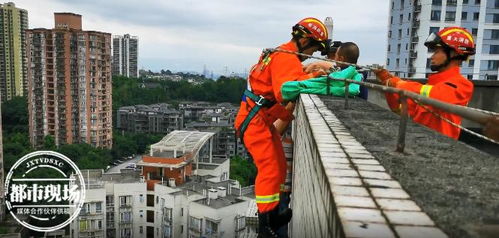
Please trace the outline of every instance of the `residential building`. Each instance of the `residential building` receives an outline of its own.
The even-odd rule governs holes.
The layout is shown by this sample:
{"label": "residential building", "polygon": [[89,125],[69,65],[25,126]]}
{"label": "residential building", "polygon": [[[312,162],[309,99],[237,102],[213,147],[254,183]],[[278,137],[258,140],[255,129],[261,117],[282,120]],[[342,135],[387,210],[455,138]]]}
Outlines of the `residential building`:
{"label": "residential building", "polygon": [[222,237],[256,237],[255,208],[253,187],[241,188],[238,182],[229,179],[230,163],[228,159],[214,159],[210,151],[213,133],[188,131],[174,131],[152,146],[150,153],[143,156],[137,164],[137,168],[123,168],[119,170],[111,169],[106,172],[99,170],[83,170],[87,191],[84,206],[79,216],[71,223],[69,231],[65,232],[64,237],[97,237],[114,238],[149,237],[153,238]]}
{"label": "residential building", "polygon": [[327,29],[328,33],[328,39],[333,40],[333,32],[334,26],[332,17],[326,17],[324,21],[324,23]]}
{"label": "residential building", "polygon": [[17,8],[13,2],[9,2],[4,4],[0,4],[0,33],[0,91],[3,101],[9,100],[16,96],[22,96],[26,95],[27,85],[27,73],[26,50],[26,44],[25,46],[26,36],[25,31],[28,27],[28,12],[23,9]]}
{"label": "residential building", "polygon": [[113,52],[112,75],[120,75],[128,77],[139,77],[138,62],[138,36],[131,36],[128,34],[122,35],[114,35],[112,40],[113,40]]}
{"label": "residential building", "polygon": [[414,1],[406,0],[391,0],[389,22],[386,67],[392,72],[402,77],[413,78],[426,78],[431,71],[429,58],[431,54],[423,44],[431,32],[437,32],[445,27],[454,26],[460,26],[465,28],[474,36],[476,47],[476,55],[472,57],[468,61],[463,63],[461,73],[469,79],[480,80],[497,80],[499,71],[499,0],[418,0]]}
{"label": "residential building", "polygon": [[111,75],[111,35],[107,33],[82,30],[81,15],[70,13],[55,13],[55,28],[51,29],[40,28],[27,30],[28,80],[28,105],[30,142],[36,147],[42,144],[45,136],[50,136],[54,137],[56,145],[79,143],[86,143],[96,147],[111,148],[112,144],[112,101],[111,92],[112,88]]}
{"label": "residential building", "polygon": [[119,108],[117,115],[117,128],[125,131],[137,133],[160,133],[167,134],[175,130],[179,130],[183,128],[183,115],[181,112],[174,109],[169,105],[165,103],[159,103],[161,104],[127,106]]}

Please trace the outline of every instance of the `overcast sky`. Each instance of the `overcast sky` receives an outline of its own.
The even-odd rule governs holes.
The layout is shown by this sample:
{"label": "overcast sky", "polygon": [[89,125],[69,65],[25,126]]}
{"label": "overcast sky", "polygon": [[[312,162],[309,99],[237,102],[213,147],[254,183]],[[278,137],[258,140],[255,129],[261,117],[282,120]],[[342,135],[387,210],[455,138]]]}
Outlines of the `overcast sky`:
{"label": "overcast sky", "polygon": [[203,65],[217,73],[223,73],[225,65],[229,71],[243,72],[256,62],[263,48],[274,47],[286,42],[290,39],[291,27],[304,17],[311,16],[323,20],[330,15],[334,21],[334,29],[333,36],[335,40],[356,42],[361,49],[360,64],[383,63],[386,55],[389,0],[203,0],[144,0],[138,1],[122,0],[16,0],[16,6],[28,10],[30,28],[54,28],[53,12],[71,12],[83,15],[83,29],[107,32],[122,35],[128,33],[139,37],[139,68],[149,69],[156,71],[163,69],[178,71],[203,71]]}

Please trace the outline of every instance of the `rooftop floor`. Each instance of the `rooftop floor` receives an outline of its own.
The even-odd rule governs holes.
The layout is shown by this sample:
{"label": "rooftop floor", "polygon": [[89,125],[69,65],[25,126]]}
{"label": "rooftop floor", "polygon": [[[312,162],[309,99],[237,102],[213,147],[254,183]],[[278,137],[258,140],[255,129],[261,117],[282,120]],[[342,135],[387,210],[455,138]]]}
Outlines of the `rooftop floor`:
{"label": "rooftop floor", "polygon": [[410,195],[413,200],[422,208],[449,237],[497,237],[499,230],[499,155],[492,155],[484,153],[461,142],[453,140],[414,123],[409,123],[407,129],[405,154],[395,152],[399,121],[399,116],[380,107],[360,99],[353,99],[349,100],[351,110],[344,109],[344,98],[321,97],[321,99],[350,132],[370,153],[376,157],[390,175],[394,177]]}

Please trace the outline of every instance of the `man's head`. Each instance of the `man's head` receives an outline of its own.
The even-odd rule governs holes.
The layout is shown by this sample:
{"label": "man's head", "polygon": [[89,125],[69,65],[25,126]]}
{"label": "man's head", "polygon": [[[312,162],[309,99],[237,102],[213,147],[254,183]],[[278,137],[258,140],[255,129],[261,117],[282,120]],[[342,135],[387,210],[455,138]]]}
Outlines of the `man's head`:
{"label": "man's head", "polygon": [[[298,49],[298,52],[310,55],[317,51],[325,49],[328,36],[327,28],[325,26],[321,21],[315,18],[309,17],[302,20],[295,25],[292,29],[292,40],[296,45]],[[302,61],[306,59],[305,57],[299,57]]]}
{"label": "man's head", "polygon": [[[333,59],[339,61],[355,64],[356,64],[359,57],[360,51],[358,47],[355,43],[351,42],[344,42],[339,46]],[[346,65],[338,64],[339,67],[342,68],[346,67]]]}
{"label": "man's head", "polygon": [[431,33],[425,43],[431,53],[432,52],[430,69],[436,71],[440,72],[445,70],[452,66],[458,66],[471,55],[475,55],[475,48],[474,41],[470,33],[466,29],[459,27],[447,27],[438,32],[437,34]]}
{"label": "man's head", "polygon": [[322,52],[322,55],[326,55],[328,59],[334,59],[337,51],[340,46],[341,46],[342,42],[340,41],[329,41],[327,45],[328,48],[329,49]]}

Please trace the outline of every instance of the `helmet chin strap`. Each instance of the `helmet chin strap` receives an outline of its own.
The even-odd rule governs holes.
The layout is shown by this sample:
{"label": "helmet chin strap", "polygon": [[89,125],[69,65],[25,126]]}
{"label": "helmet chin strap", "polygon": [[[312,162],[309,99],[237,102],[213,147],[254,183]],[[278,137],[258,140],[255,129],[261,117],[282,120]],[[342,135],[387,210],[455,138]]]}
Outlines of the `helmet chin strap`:
{"label": "helmet chin strap", "polygon": [[[313,47],[313,43],[309,40],[309,41],[306,45],[302,46],[299,40],[300,39],[301,39],[300,37],[296,37],[295,39],[297,47],[298,47],[298,51],[299,53],[303,53],[305,50],[310,48]],[[304,62],[307,58],[306,56],[298,56],[300,60],[300,61]]]}
{"label": "helmet chin strap", "polygon": [[455,57],[451,57],[451,49],[446,47],[444,47],[444,50],[447,57],[446,58],[445,62],[441,63],[443,64],[435,65],[430,65],[430,69],[433,71],[439,71],[446,67],[450,64],[451,60],[456,59],[458,59],[458,57],[454,56]]}

